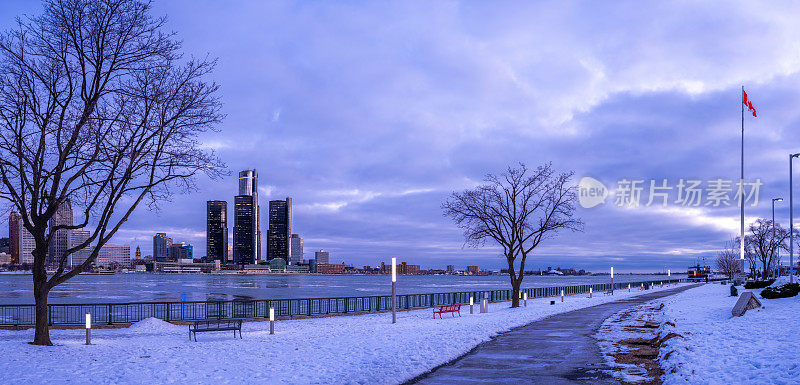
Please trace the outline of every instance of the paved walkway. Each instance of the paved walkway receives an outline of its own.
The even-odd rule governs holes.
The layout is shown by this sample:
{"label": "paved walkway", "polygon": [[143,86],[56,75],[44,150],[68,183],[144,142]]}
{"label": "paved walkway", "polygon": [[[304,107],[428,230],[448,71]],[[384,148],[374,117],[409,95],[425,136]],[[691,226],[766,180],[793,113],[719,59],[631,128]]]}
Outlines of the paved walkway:
{"label": "paved walkway", "polygon": [[604,319],[631,306],[680,292],[691,287],[686,286],[650,293],[556,315],[512,330],[481,344],[465,355],[448,364],[438,368],[415,382],[421,384],[545,384],[549,385],[572,384],[619,384],[615,379],[602,371],[609,369],[593,336]]}

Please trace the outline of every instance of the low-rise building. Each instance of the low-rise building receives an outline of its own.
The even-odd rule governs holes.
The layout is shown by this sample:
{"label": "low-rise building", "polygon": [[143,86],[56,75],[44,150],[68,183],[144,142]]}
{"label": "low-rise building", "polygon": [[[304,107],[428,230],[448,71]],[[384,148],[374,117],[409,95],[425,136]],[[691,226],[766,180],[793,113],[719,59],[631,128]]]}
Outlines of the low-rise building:
{"label": "low-rise building", "polygon": [[327,274],[343,274],[348,266],[349,265],[343,264],[338,264],[316,263],[316,273]]}

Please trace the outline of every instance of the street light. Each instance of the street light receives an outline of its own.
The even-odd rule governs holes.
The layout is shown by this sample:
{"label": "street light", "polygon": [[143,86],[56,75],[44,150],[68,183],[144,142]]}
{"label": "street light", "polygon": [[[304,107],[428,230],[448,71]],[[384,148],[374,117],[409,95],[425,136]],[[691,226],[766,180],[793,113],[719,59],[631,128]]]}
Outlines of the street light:
{"label": "street light", "polygon": [[392,259],[392,316],[392,324],[396,323],[396,259],[394,256]]}
{"label": "street light", "polygon": [[793,283],[794,268],[793,257],[793,243],[794,245],[793,236],[793,210],[792,177],[793,177],[792,168],[793,158],[800,157],[800,153],[789,154],[789,185],[790,189],[789,193],[790,217],[789,215],[790,225],[790,278],[790,282]]}
{"label": "street light", "polygon": [[[771,256],[774,260],[775,247],[776,247],[774,242],[775,238],[775,201],[779,202],[783,201],[783,198],[778,197],[780,198],[773,198],[772,201],[772,238],[770,246],[771,248]],[[766,272],[763,273],[766,274]]]}

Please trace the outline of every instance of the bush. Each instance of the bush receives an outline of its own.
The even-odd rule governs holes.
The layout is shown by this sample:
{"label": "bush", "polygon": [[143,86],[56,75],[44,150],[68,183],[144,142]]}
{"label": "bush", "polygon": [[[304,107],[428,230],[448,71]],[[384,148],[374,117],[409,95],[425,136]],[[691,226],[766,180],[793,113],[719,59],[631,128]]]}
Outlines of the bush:
{"label": "bush", "polygon": [[800,284],[796,283],[788,283],[778,287],[768,287],[761,291],[761,297],[766,299],[785,298],[796,296],[800,293]]}
{"label": "bush", "polygon": [[746,282],[744,286],[746,290],[747,289],[757,289],[764,288],[770,285],[776,281],[773,279],[770,280],[756,281],[752,281]]}

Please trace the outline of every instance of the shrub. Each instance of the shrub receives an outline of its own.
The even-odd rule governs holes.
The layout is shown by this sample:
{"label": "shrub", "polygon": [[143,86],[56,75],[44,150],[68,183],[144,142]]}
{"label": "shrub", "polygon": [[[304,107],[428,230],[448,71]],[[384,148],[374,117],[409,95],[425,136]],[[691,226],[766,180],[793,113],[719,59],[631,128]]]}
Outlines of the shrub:
{"label": "shrub", "polygon": [[744,286],[746,290],[747,289],[757,289],[764,288],[770,285],[776,281],[773,279],[770,280],[756,281],[752,281],[746,282]]}
{"label": "shrub", "polygon": [[767,299],[784,298],[796,296],[800,293],[800,284],[796,283],[788,283],[778,287],[768,287],[761,291],[761,297]]}

